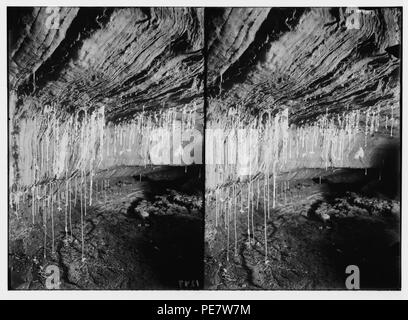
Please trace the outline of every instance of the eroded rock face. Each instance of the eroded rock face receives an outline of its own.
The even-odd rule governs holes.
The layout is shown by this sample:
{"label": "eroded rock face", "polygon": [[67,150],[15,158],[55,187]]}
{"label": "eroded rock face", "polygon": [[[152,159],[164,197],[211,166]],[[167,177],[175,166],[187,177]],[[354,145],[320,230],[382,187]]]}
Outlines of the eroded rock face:
{"label": "eroded rock face", "polygon": [[[102,8],[98,9],[76,8],[61,8],[53,12],[46,8],[10,9],[9,29],[10,33],[10,90],[17,91],[20,99],[25,96],[33,97],[38,105],[55,102],[61,105],[61,110],[72,111],[77,108],[87,109],[102,103],[106,108],[108,120],[119,121],[140,111],[178,106],[196,101],[202,104],[203,38],[203,10],[198,8]],[[58,25],[53,29],[54,20],[46,20],[54,16],[58,17]]]}
{"label": "eroded rock face", "polygon": [[398,57],[401,38],[401,10],[397,8],[367,9],[353,13],[347,8],[274,8],[270,9],[219,9],[209,12],[207,16],[214,17],[209,25],[210,40],[209,89],[215,99],[209,109],[210,118],[225,112],[230,107],[239,107],[243,112],[256,114],[263,110],[277,111],[285,107],[291,107],[291,123],[312,122],[317,116],[325,113],[327,108],[329,113],[341,113],[348,110],[359,109],[380,105],[383,112],[390,115],[393,103],[399,109],[400,87],[400,61]]}
{"label": "eroded rock face", "polygon": [[245,52],[255,40],[255,36],[261,25],[265,20],[271,8],[218,8],[207,10],[207,23],[208,41],[207,45],[208,59],[208,81],[210,86],[216,84],[217,78],[222,76]]}
{"label": "eroded rock face", "polygon": [[[25,8],[9,10],[9,60],[11,159],[10,176],[29,177],[23,188],[17,188],[13,211],[10,217],[12,264],[29,266],[27,270],[10,270],[18,288],[42,288],[42,282],[31,275],[48,259],[62,266],[66,288],[86,287],[99,288],[113,282],[115,288],[163,287],[155,276],[144,272],[150,268],[169,268],[178,271],[168,277],[173,289],[177,279],[198,279],[188,271],[199,271],[202,265],[200,249],[190,247],[193,238],[202,245],[201,203],[203,184],[193,183],[205,173],[197,168],[164,168],[137,161],[142,144],[129,133],[136,133],[132,126],[125,127],[136,114],[178,107],[183,111],[174,118],[183,120],[185,111],[200,109],[194,126],[199,128],[204,97],[208,98],[207,128],[218,122],[222,129],[248,125],[247,118],[262,129],[258,141],[263,155],[254,174],[237,174],[224,163],[206,175],[206,185],[222,192],[207,194],[206,240],[211,248],[217,246],[228,259],[234,241],[234,257],[242,265],[233,284],[240,288],[248,286],[239,279],[247,277],[251,288],[324,288],[327,284],[303,282],[308,277],[287,277],[278,263],[272,285],[258,262],[271,255],[283,266],[304,272],[302,261],[323,267],[329,262],[305,250],[306,237],[323,229],[319,224],[350,217],[339,209],[345,207],[353,219],[370,211],[396,216],[391,227],[386,220],[366,233],[377,240],[384,229],[385,254],[399,239],[394,232],[398,224],[399,200],[381,200],[367,208],[378,189],[388,197],[399,197],[399,155],[401,10],[397,8],[363,9],[353,12],[345,8],[224,8],[210,9],[190,8]],[[72,139],[60,149],[53,147],[65,140],[60,137],[70,118],[81,110],[81,117],[73,117],[80,124],[101,108],[100,128],[109,123],[108,130],[115,137],[104,142],[102,129],[97,140],[94,130],[66,130]],[[334,173],[344,167],[364,168],[347,176],[341,171],[342,181],[336,184],[353,184],[353,192],[364,191],[368,196],[349,194],[344,199],[330,198],[325,194],[336,189]],[[47,154],[45,163],[71,169],[39,178],[39,161],[25,161],[24,171],[16,163],[26,157],[42,158]],[[225,260],[221,258],[209,264],[223,280],[210,285],[229,287]],[[283,253],[289,253],[285,238],[291,240],[301,261],[283,259],[268,242],[273,241]],[[285,121],[278,127],[275,121],[264,127],[255,122],[265,114],[271,119],[284,112]],[[333,244],[332,237],[341,245],[342,236],[335,234],[322,238],[319,233],[316,239],[327,245]],[[152,194],[168,192],[168,181],[180,188],[169,197]],[[339,277],[332,272],[328,281],[343,286],[344,269]],[[65,157],[63,152],[77,138],[82,150],[75,149]],[[346,225],[345,240],[356,234],[354,221]],[[38,120],[30,128],[43,128],[34,134],[23,125],[26,120]],[[56,160],[51,163],[49,153],[51,139]],[[54,121],[43,109],[52,104]],[[166,127],[172,122],[161,112],[162,122]],[[316,117],[324,115],[323,125],[316,126]],[[141,124],[137,135],[147,137],[146,131]],[[80,270],[86,254],[89,268]],[[104,267],[111,264],[118,267],[114,273]],[[373,246],[371,242],[360,247],[362,252]],[[321,248],[310,244],[311,251],[319,252]],[[315,217],[320,221],[306,221],[304,217]],[[252,231],[248,228],[252,209]],[[74,166],[76,157],[85,160]],[[144,245],[135,251],[134,242]],[[248,246],[241,238],[248,234]],[[273,208],[270,224],[265,223]],[[235,223],[234,238],[229,236]],[[258,248],[251,257],[251,246]],[[376,264],[376,252],[370,257]],[[91,274],[98,275],[89,283]],[[274,232],[267,237],[268,228]]]}
{"label": "eroded rock face", "polygon": [[[10,148],[11,176],[16,181],[25,180],[24,186],[32,185],[33,178],[42,167],[34,163],[40,158],[48,162],[59,157],[49,157],[50,141],[54,139],[56,145],[65,140],[62,131],[69,132],[70,142],[60,150],[52,146],[56,155],[68,154],[68,149],[79,143],[83,145],[92,140],[75,134],[76,130],[98,113],[102,115],[99,125],[91,124],[93,133],[98,126],[115,127],[128,124],[138,116],[147,127],[153,127],[152,121],[170,124],[166,111],[173,110],[178,119],[194,111],[201,115],[203,104],[203,84],[204,10],[199,8],[86,8],[39,7],[35,8],[9,8],[8,15],[9,47],[9,84]],[[136,165],[137,154],[143,143],[132,141],[137,150],[131,154],[113,154],[109,163],[102,169],[109,169],[130,159],[130,165]],[[82,149],[82,156],[78,150],[67,156],[66,167],[72,166],[76,159],[92,154],[102,154],[103,150],[95,144]],[[111,150],[119,139],[107,139],[115,142],[105,144]],[[61,177],[51,173],[46,180]],[[145,139],[149,140],[149,134],[140,130]],[[202,120],[196,128],[203,128]],[[110,132],[105,132],[104,136],[110,138]],[[120,143],[123,147],[123,138],[121,133]],[[130,140],[130,130],[126,138]],[[29,164],[23,166],[25,159]]]}

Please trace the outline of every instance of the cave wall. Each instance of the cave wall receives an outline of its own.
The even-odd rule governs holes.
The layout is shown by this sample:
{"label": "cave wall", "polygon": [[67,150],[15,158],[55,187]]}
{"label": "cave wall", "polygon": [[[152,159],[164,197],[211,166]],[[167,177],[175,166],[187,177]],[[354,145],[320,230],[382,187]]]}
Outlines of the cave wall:
{"label": "cave wall", "polygon": [[[277,111],[288,106],[293,108],[291,122],[299,123],[326,113],[326,107],[329,113],[340,113],[345,110],[364,109],[370,106],[394,104],[399,108],[400,89],[399,85],[400,75],[399,45],[401,44],[401,10],[397,8],[383,8],[364,10],[356,14],[350,13],[350,8],[271,8],[258,28],[244,29],[244,25],[257,25],[251,9],[246,9],[245,13],[233,8],[227,18],[215,26],[209,25],[209,33],[217,34],[217,28],[222,27],[223,32],[219,33],[217,42],[209,49],[209,56],[217,59],[218,46],[229,44],[230,62],[229,67],[222,75],[209,64],[209,90],[216,101],[223,102],[210,107],[209,117],[216,117],[221,113],[226,113],[230,107],[237,107],[244,112],[252,115],[268,110]],[[238,52],[239,43],[230,43],[229,39],[239,30],[246,30],[245,37],[253,40],[238,60],[232,53]],[[352,17],[359,22],[358,26],[350,25]],[[207,17],[211,20],[213,14],[210,10]],[[387,107],[387,113],[390,118],[390,111]]]}
{"label": "cave wall", "polygon": [[[146,134],[136,137],[135,126],[141,134],[140,114],[153,116],[159,129],[166,127],[170,121],[166,111],[177,107],[181,113],[197,111],[194,122],[202,135],[204,48],[207,56],[207,94],[208,104],[205,127],[210,130],[227,127],[223,140],[229,136],[233,127],[257,129],[260,145],[254,144],[248,155],[253,158],[252,174],[282,172],[306,168],[348,167],[355,168],[379,166],[381,150],[387,150],[387,144],[399,145],[400,108],[400,70],[401,10],[397,8],[360,9],[352,8],[206,8],[167,8],[57,8],[51,12],[49,8],[9,8],[10,132],[11,187],[18,181],[25,187],[45,180],[67,178],[82,170],[93,175],[119,166],[150,165],[147,149],[151,137]],[[241,178],[240,167],[233,168],[222,159],[218,166],[207,165],[208,184],[211,187]],[[53,163],[53,172],[42,172],[46,144],[54,155],[48,162]],[[273,121],[266,125],[264,117],[274,118],[287,111],[284,127],[277,128]],[[75,139],[66,142],[67,128],[76,133]],[[96,132],[82,128],[92,127],[91,121],[99,122]],[[352,130],[349,124],[351,116],[354,122]],[[205,49],[204,30],[208,36]],[[103,115],[93,118],[103,108]],[[321,125],[322,117],[329,125]],[[52,26],[57,22],[58,32]]]}
{"label": "cave wall", "polygon": [[[288,125],[288,110],[281,113],[261,124],[258,121],[249,126],[242,124],[237,126],[238,121],[232,121],[230,126],[213,125],[213,130],[207,130],[206,143],[206,188],[210,190],[220,186],[252,179],[258,175],[270,176],[303,169],[355,168],[383,168],[392,164],[385,164],[390,157],[399,158],[399,121],[391,118],[386,128],[379,125],[383,123],[381,114],[368,112],[361,114],[357,112],[330,119],[324,116],[317,122],[302,126]],[[367,123],[363,130],[360,126],[360,121]]]}
{"label": "cave wall", "polygon": [[[53,7],[19,8],[8,8],[9,54],[9,137],[10,185],[12,192],[19,192],[31,186],[57,179],[68,179],[80,173],[94,175],[99,171],[104,171],[121,166],[152,165],[149,146],[158,136],[153,131],[167,130],[170,134],[181,125],[183,131],[190,130],[197,136],[202,129],[203,92],[203,9],[197,8],[71,8]],[[160,165],[188,165],[181,156],[181,161],[171,159],[162,161]],[[200,150],[200,139],[194,139],[194,150]],[[188,144],[190,138],[186,135],[184,144]],[[170,154],[178,154],[175,150],[170,149]]]}
{"label": "cave wall", "polygon": [[[87,110],[99,104],[105,105],[108,121],[117,121],[129,117],[143,110],[158,110],[169,107],[177,107],[196,100],[198,104],[202,104],[203,40],[203,10],[199,8],[71,8],[56,7],[51,13],[50,8],[38,7],[36,8],[9,8],[8,28],[9,32],[10,90],[18,93],[19,100],[27,96],[37,99],[39,109],[46,104],[57,103],[62,110],[72,111],[78,108]],[[47,21],[54,22],[54,17],[57,24],[54,29]]]}
{"label": "cave wall", "polygon": [[97,175],[99,171],[107,170],[122,166],[145,166],[162,165],[183,166],[202,163],[202,124],[197,122],[198,113],[187,105],[183,111],[168,109],[162,112],[154,114],[148,114],[142,113],[130,121],[117,124],[109,123],[105,125],[105,111],[103,107],[90,114],[83,112],[76,113],[68,118],[58,116],[57,111],[49,108],[42,114],[37,113],[30,117],[25,117],[19,120],[19,131],[13,133],[14,142],[10,186],[21,191],[30,187],[52,180],[70,179],[79,173],[84,174]]}
{"label": "cave wall", "polygon": [[[390,150],[400,145],[400,74],[401,8],[340,8],[243,8],[217,8],[207,10],[209,40],[209,61],[213,61],[208,67],[209,105],[207,111],[207,129],[228,128],[222,138],[225,144],[220,150],[221,158],[217,165],[207,165],[207,186],[211,188],[252,178],[261,173],[266,175],[310,168],[360,168],[381,167]],[[245,153],[237,154],[237,158],[254,158],[250,175],[240,174],[239,166],[231,166],[224,155],[228,153],[227,140],[233,128],[246,129],[248,138],[250,130],[256,130],[258,139],[252,137],[252,147]],[[265,125],[265,118],[278,116],[287,111],[287,123],[276,131],[273,121]],[[321,126],[321,119],[326,119],[331,126]],[[259,145],[254,146],[254,141],[261,141]],[[351,130],[350,117],[354,122]],[[290,157],[281,155],[290,153]],[[267,152],[261,149],[273,150]]]}
{"label": "cave wall", "polygon": [[[340,163],[333,156],[328,165],[358,167],[363,162],[354,158],[362,144],[360,134],[364,134],[364,156],[368,159],[383,139],[376,135],[388,137],[391,125],[395,139],[399,136],[400,61],[398,48],[401,34],[401,11],[397,8],[359,9],[341,8],[209,8],[205,10],[208,40],[206,45],[208,106],[206,115],[207,129],[218,128],[220,121],[250,125],[260,114],[269,113],[273,116],[288,108],[288,137],[296,136],[323,116],[333,119],[358,111],[362,114],[376,113],[379,117],[375,132],[367,137],[365,119],[361,119],[349,153]],[[180,105],[198,106],[202,110],[203,86],[204,10],[199,8],[100,8],[92,10],[85,8],[58,8],[51,12],[46,8],[9,9],[10,36],[10,109],[12,120],[11,140],[12,160],[18,158],[17,139],[23,147],[25,139],[12,136],[20,131],[19,125],[20,119],[32,119],[51,105],[57,110],[62,122],[67,121],[80,109],[87,115],[103,107],[108,131],[144,112],[165,110]],[[99,164],[102,169],[142,162],[146,165],[146,156],[140,156],[140,150],[120,149],[118,158],[107,152],[115,148],[117,139],[113,138],[100,145],[106,146]],[[315,156],[309,155],[278,165],[279,170],[291,170],[307,166],[327,167],[327,155],[322,157],[321,149]],[[51,16],[57,16],[58,32],[47,24]],[[17,174],[18,166],[13,164],[11,177]],[[337,141],[343,139],[339,136],[331,136]],[[366,160],[364,166],[370,166],[371,160]],[[30,146],[19,149],[29,150]]]}
{"label": "cave wall", "polygon": [[[99,205],[108,213],[118,210],[118,206],[107,208],[106,194],[114,195],[116,202],[123,196],[129,207],[134,199],[132,193],[128,198],[126,187],[137,185],[145,187],[144,179],[173,181],[196,173],[195,163],[201,163],[203,126],[204,11],[200,8],[70,8],[54,7],[16,8],[8,8],[9,122],[9,249],[12,254],[50,258],[58,249],[56,239],[64,234],[72,240],[73,230],[83,254],[84,239],[78,232],[78,228],[83,230],[85,216]],[[179,141],[184,150],[194,151],[195,158],[183,157],[181,150],[175,150],[169,140]],[[162,157],[158,147],[166,148],[172,157]],[[194,185],[188,192],[196,190]]]}

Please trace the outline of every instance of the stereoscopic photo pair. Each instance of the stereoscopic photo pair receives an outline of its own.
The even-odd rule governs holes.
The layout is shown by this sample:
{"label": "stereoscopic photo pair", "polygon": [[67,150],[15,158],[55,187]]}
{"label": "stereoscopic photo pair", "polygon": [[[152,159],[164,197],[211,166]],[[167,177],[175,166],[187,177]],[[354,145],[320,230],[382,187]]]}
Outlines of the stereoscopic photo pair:
{"label": "stereoscopic photo pair", "polygon": [[279,8],[233,8],[145,7],[139,8],[9,7],[7,17],[8,34],[9,250],[9,290],[138,290],[142,289],[219,290],[399,290],[401,286],[400,210],[401,190],[401,8]]}

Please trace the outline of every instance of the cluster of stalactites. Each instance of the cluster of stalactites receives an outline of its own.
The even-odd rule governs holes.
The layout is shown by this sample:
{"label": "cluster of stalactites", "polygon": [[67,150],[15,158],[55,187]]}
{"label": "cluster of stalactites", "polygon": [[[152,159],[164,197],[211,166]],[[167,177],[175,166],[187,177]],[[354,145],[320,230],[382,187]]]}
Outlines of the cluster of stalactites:
{"label": "cluster of stalactites", "polygon": [[271,173],[277,170],[277,164],[284,161],[290,156],[289,149],[290,138],[289,134],[288,109],[285,109],[273,116],[269,113],[261,115],[248,123],[236,114],[234,114],[236,120],[232,122],[230,117],[225,118],[224,124],[222,118],[218,119],[216,123],[209,124],[206,134],[206,176],[207,188],[211,188],[238,180],[249,179],[260,173]]}
{"label": "cluster of stalactites", "polygon": [[[394,106],[391,106],[391,112],[382,112],[380,107],[370,107],[363,111],[357,110],[334,115],[324,114],[314,122],[297,126],[289,126],[289,112],[287,108],[273,116],[269,113],[263,114],[249,121],[233,110],[225,117],[208,124],[209,129],[226,128],[217,132],[222,134],[220,141],[221,150],[215,149],[210,151],[220,154],[219,163],[206,165],[206,199],[209,207],[208,224],[215,228],[222,228],[225,232],[227,261],[233,244],[233,254],[237,255],[239,237],[238,226],[245,225],[247,229],[247,245],[256,244],[255,237],[254,213],[260,210],[263,214],[264,242],[265,263],[268,261],[268,220],[273,209],[281,205],[285,205],[291,201],[287,193],[290,187],[290,181],[277,182],[277,176],[281,172],[289,169],[292,160],[306,162],[317,155],[321,166],[327,167],[336,165],[341,166],[344,160],[358,148],[362,150],[367,147],[369,136],[379,131],[393,135],[398,127],[398,121],[395,117]],[[247,143],[247,147],[240,150],[231,140],[238,141],[238,129],[244,129],[243,133],[245,137],[242,141]],[[250,161],[243,164],[237,160],[245,155]],[[213,147],[212,140],[210,145],[206,145],[206,153]],[[247,170],[241,171],[243,165]],[[231,157],[238,161],[231,161]]]}
{"label": "cluster of stalactites", "polygon": [[46,106],[41,113],[36,113],[29,117],[23,117],[18,120],[19,131],[15,138],[15,143],[17,150],[17,157],[12,160],[16,162],[11,180],[11,189],[16,197],[21,196],[21,192],[27,191],[47,182],[70,178],[81,173],[90,172],[102,161],[102,155],[100,151],[103,147],[105,120],[104,107],[100,107],[92,112],[81,110],[73,114],[62,113],[56,106]]}
{"label": "cluster of stalactites", "polygon": [[146,166],[152,164],[149,154],[151,146],[152,140],[157,129],[162,129],[170,133],[177,127],[182,132],[196,128],[197,115],[196,108],[185,107],[181,109],[175,108],[165,109],[161,111],[153,112],[142,112],[138,114],[130,120],[116,124],[111,122],[107,124],[104,137],[105,141],[102,151],[104,158],[108,158],[112,161],[107,161],[107,165],[114,164],[123,161],[127,155],[131,155],[130,162],[126,165],[142,165]]}
{"label": "cluster of stalactites", "polygon": [[[287,108],[273,115],[266,113],[261,114],[249,120],[234,110],[224,117],[220,117],[207,125],[206,150],[206,159],[212,159],[215,154],[217,159],[207,163],[206,172],[207,189],[211,189],[240,180],[249,180],[259,174],[272,175],[277,172],[288,171],[303,165],[306,168],[308,164],[318,167],[340,167],[352,159],[359,148],[363,150],[367,148],[368,137],[381,130],[382,133],[389,132],[390,136],[394,136],[398,123],[393,105],[390,112],[383,112],[380,107],[370,107],[363,111],[358,110],[332,115],[327,112],[315,121],[297,126],[290,125],[290,114]],[[361,166],[369,165],[359,160]]]}
{"label": "cluster of stalactites", "polygon": [[138,151],[140,162],[137,158],[132,165],[149,164],[149,146],[152,132],[156,129],[162,128],[171,130],[176,125],[181,126],[181,130],[193,129],[196,125],[196,110],[191,108],[175,109],[168,109],[158,112],[141,112],[129,121],[116,124],[111,123],[105,124],[105,111],[103,106],[91,112],[81,110],[72,115],[60,113],[56,107],[46,107],[42,113],[35,113],[32,117],[19,118],[19,132],[14,138],[18,156],[14,159],[15,163],[11,178],[12,203],[18,202],[24,192],[29,192],[33,188],[50,181],[70,179],[75,176],[90,176],[91,181],[98,169],[105,168],[104,161],[108,158],[119,159],[127,152]]}
{"label": "cluster of stalactites", "polygon": [[[64,219],[66,236],[72,236],[72,217],[73,207],[80,211],[81,227],[81,234],[82,258],[85,259],[84,248],[84,217],[95,199],[101,200],[106,199],[106,190],[109,186],[109,180],[101,180],[96,177],[98,170],[103,167],[107,157],[121,158],[124,152],[134,149],[138,150],[145,161],[144,165],[148,164],[149,135],[156,128],[166,128],[170,129],[177,124],[184,130],[195,128],[197,115],[196,110],[191,108],[169,109],[154,113],[142,112],[129,121],[117,124],[105,123],[105,108],[101,107],[89,112],[81,110],[71,115],[60,113],[56,107],[47,107],[41,112],[18,119],[19,132],[14,134],[14,143],[17,148],[18,157],[14,158],[15,163],[12,168],[19,168],[13,171],[11,179],[10,206],[18,218],[24,208],[30,208],[32,223],[42,225],[44,232],[44,256],[47,251],[47,247],[51,246],[51,251],[55,252],[55,219]],[[105,197],[101,197],[100,192],[105,192]]]}
{"label": "cluster of stalactites", "polygon": [[220,228],[225,231],[226,239],[226,256],[229,261],[231,250],[235,257],[238,253],[238,243],[242,238],[241,232],[237,229],[244,224],[246,228],[247,245],[250,246],[257,243],[255,236],[255,221],[254,216],[263,213],[264,227],[264,237],[265,261],[268,261],[267,226],[267,221],[272,213],[272,210],[281,205],[285,205],[291,202],[288,193],[290,186],[290,182],[286,180],[277,182],[275,176],[270,180],[268,176],[264,175],[257,175],[255,178],[246,182],[237,182],[214,189],[207,192],[206,197],[207,203],[211,205],[211,210],[207,211],[206,222],[210,227],[206,230],[211,230],[214,228]]}

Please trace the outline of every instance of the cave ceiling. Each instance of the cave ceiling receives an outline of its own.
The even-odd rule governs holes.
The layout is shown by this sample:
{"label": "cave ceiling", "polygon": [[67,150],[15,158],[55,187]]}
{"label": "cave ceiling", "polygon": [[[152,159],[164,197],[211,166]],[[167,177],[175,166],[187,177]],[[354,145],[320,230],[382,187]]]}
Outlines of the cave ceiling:
{"label": "cave ceiling", "polygon": [[[143,110],[153,110],[195,104],[201,108],[203,103],[204,81],[207,80],[207,95],[210,101],[207,115],[209,119],[227,111],[232,107],[254,115],[264,111],[277,111],[289,106],[292,123],[312,121],[325,112],[338,113],[353,109],[364,109],[371,106],[381,106],[386,112],[391,104],[399,105],[400,96],[400,72],[401,10],[397,8],[362,8],[357,29],[347,25],[349,14],[346,8],[207,8],[204,15],[204,9],[194,8],[59,8],[59,28],[49,28],[44,22],[50,14],[47,8],[9,8],[9,86],[21,100],[34,99],[40,105],[55,103],[64,110],[72,111],[76,109],[104,105],[108,120],[121,121]],[[207,71],[204,77],[204,33],[207,40]]]}
{"label": "cave ceiling", "polygon": [[312,121],[325,112],[338,113],[353,109],[365,109],[371,106],[380,106],[387,111],[392,103],[399,107],[400,93],[400,61],[399,57],[401,34],[401,10],[397,8],[359,8],[358,23],[350,25],[350,12],[345,8],[240,8],[227,9],[217,8],[206,11],[206,24],[209,36],[208,92],[213,105],[209,109],[209,118],[227,111],[230,107],[240,108],[244,113],[257,114],[263,111],[278,111],[283,108],[290,107],[292,124]]}
{"label": "cave ceiling", "polygon": [[107,120],[120,121],[129,117],[142,110],[157,110],[191,104],[202,105],[203,77],[203,10],[196,8],[59,8],[57,13],[60,19],[58,27],[54,29],[54,20],[45,23],[53,13],[44,8],[9,8],[9,88],[16,93],[20,100],[34,100],[42,104],[55,103],[64,110],[73,111],[80,107],[85,109],[104,104]]}

